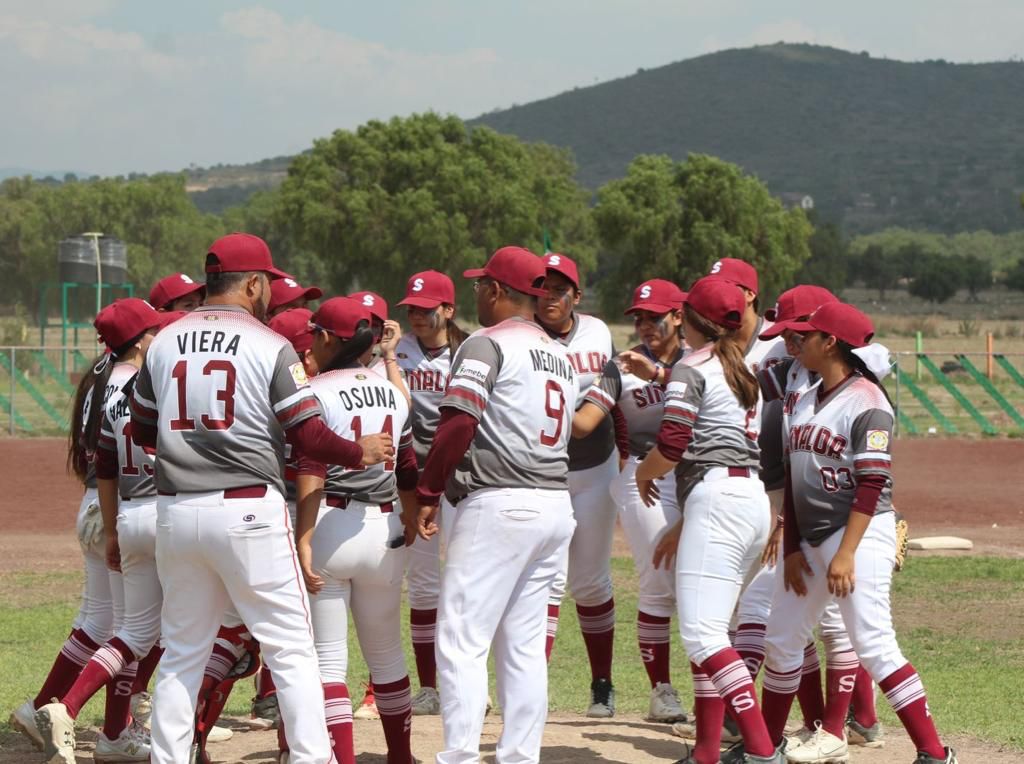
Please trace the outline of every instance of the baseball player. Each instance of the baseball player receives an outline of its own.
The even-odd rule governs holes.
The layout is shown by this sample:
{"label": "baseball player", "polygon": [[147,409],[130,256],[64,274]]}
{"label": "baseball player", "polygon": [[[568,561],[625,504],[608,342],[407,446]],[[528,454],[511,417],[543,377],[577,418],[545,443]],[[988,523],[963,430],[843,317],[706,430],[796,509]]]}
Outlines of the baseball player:
{"label": "baseball player", "polygon": [[[569,446],[569,486],[576,526],[567,554],[551,592],[548,608],[548,658],[557,626],[560,605],[567,585],[576,603],[576,609],[591,668],[591,688],[587,717],[606,718],[614,715],[614,691],[611,677],[615,616],[610,569],[611,550],[617,511],[609,492],[610,483],[618,473],[618,456],[611,417],[603,418],[593,433],[584,438],[571,440]],[[614,354],[610,331],[601,319],[575,312],[582,295],[576,262],[564,255],[550,252],[544,258],[547,271],[544,286],[545,296],[538,298],[537,321],[552,339],[566,346],[570,362],[576,372],[582,398]]]}
{"label": "baseball player", "polygon": [[154,341],[133,387],[131,399],[133,441],[157,448],[156,475],[158,493],[157,564],[165,595],[161,625],[165,648],[156,689],[151,754],[153,762],[181,764],[189,755],[197,695],[221,616],[230,601],[249,627],[277,681],[282,717],[288,725],[292,764],[326,762],[331,758],[305,592],[301,583],[283,494],[282,463],[285,432],[298,452],[327,463],[372,464],[394,457],[389,436],[369,434],[355,444],[332,433],[323,423],[300,361],[286,341],[263,324],[270,295],[270,280],[284,275],[274,267],[267,246],[259,237],[238,233],[217,239],[206,256],[207,304],[174,323]]}
{"label": "baseball player", "polygon": [[190,312],[200,306],[205,298],[205,286],[182,273],[174,273],[158,281],[151,289],[148,301],[155,309],[161,312],[177,312],[181,311]]}
{"label": "baseball player", "polygon": [[310,302],[318,300],[323,296],[322,290],[317,286],[303,287],[293,278],[287,276],[272,281],[270,302],[267,311],[268,318],[272,318],[278,314],[289,309],[300,308],[305,309]]}
{"label": "baseball player", "polygon": [[[97,649],[71,686],[57,703],[53,698],[35,712],[35,723],[42,737],[45,761],[74,763],[74,720],[81,708],[100,687],[108,687],[103,729],[97,742],[97,756],[124,761],[147,761],[150,754],[145,728],[131,722],[130,707],[137,658],[147,655],[159,635],[159,596],[156,603],[156,633],[151,641],[145,633],[137,643],[138,654],[124,644],[123,638],[132,630],[148,631],[152,613],[145,615],[146,575],[129,555],[127,560],[132,580],[129,606],[125,608],[126,592],[122,575],[111,575],[110,589],[116,604],[113,626],[118,635]],[[122,388],[135,374],[163,318],[142,299],[130,298],[117,301],[100,311],[93,323],[108,351],[95,383],[93,400],[98,400],[99,384],[103,385],[105,403],[90,412],[85,438],[87,447],[101,456],[94,461],[98,485],[98,494],[104,526],[111,530],[118,512],[118,492],[116,458],[113,472],[103,454],[110,447],[117,449],[117,441],[111,441],[108,419],[111,410],[125,409]],[[150,462],[145,454],[127,452],[126,492],[132,496],[133,483],[142,482],[141,494],[147,493],[145,466]],[[105,558],[114,562],[113,570],[120,571],[119,552],[111,547],[108,534]],[[131,435],[118,432],[123,443]]]}
{"label": "baseball player", "polygon": [[684,331],[691,353],[674,367],[666,392],[665,411],[657,442],[636,470],[637,491],[647,505],[655,504],[660,488],[653,483],[674,468],[676,497],[685,517],[677,556],[675,573],[680,632],[691,663],[696,694],[697,745],[683,761],[704,764],[719,761],[719,746],[726,702],[730,705],[745,744],[746,762],[784,762],[782,746],[777,749],[769,736],[757,702],[753,676],[729,640],[729,625],[744,581],[758,561],[769,536],[771,520],[769,502],[758,476],[759,452],[757,444],[761,404],[758,384],[746,364],[738,334],[746,307],[743,292],[727,281],[706,277],[697,281],[686,296]]}
{"label": "baseball player", "polygon": [[464,341],[453,359],[451,378],[441,406],[441,418],[417,488],[419,535],[428,538],[436,533],[439,496],[444,493],[454,508],[443,522],[446,541],[446,563],[442,575],[437,634],[438,669],[445,744],[438,763],[477,761],[488,686],[487,658],[493,643],[498,693],[505,723],[496,750],[498,761],[538,762],[547,709],[546,608],[551,586],[575,526],[566,478],[572,407],[578,393],[576,376],[563,345],[552,341],[534,321],[537,297],[543,296],[544,262],[526,249],[507,247],[497,250],[483,268],[465,271],[464,276],[475,279],[477,312],[482,328]]}
{"label": "baseball player", "polygon": [[[852,306],[830,302],[817,308],[805,321],[784,322],[783,327],[803,335],[799,358],[804,367],[820,376],[808,391],[786,400],[787,460],[784,544],[784,574],[776,589],[766,637],[767,652],[763,704],[770,739],[779,741],[800,679],[804,648],[829,601],[837,600],[853,646],[868,672],[878,682],[917,748],[919,764],[957,761],[954,751],[939,742],[920,677],[900,652],[892,626],[889,597],[895,550],[895,523],[892,508],[891,440],[894,414],[884,389],[864,359],[874,330],[869,318]],[[786,752],[791,762],[825,762],[846,758],[845,709],[827,709],[812,738]],[[855,661],[838,681],[853,685],[858,670]]]}
{"label": "baseball player", "polygon": [[349,294],[349,298],[359,301],[371,314],[371,327],[374,339],[374,344],[361,361],[366,366],[384,377],[402,391],[411,406],[411,399],[396,358],[395,349],[402,336],[399,323],[389,318],[387,302],[379,295],[373,292],[362,291]]}
{"label": "baseball player", "polygon": [[366,429],[394,433],[399,444],[397,460],[361,470],[346,470],[303,459],[298,472],[299,518],[296,531],[299,558],[311,601],[311,614],[325,700],[325,711],[335,757],[342,764],[354,764],[352,710],[347,685],[347,654],[348,612],[352,615],[367,664],[374,677],[376,701],[388,747],[388,761],[397,764],[412,763],[410,744],[411,691],[401,640],[401,587],[406,555],[403,522],[395,508],[400,492],[404,505],[414,512],[417,471],[407,402],[401,391],[357,361],[372,343],[369,312],[360,302],[344,297],[327,300],[312,318],[314,355],[321,372],[310,384],[323,408],[325,420],[332,430],[359,437]]}
{"label": "baseball player", "polygon": [[[450,371],[451,359],[466,336],[455,320],[455,287],[448,275],[435,271],[423,271],[412,275],[408,280],[405,296],[398,304],[406,307],[410,333],[402,337],[396,349],[397,362],[411,396],[411,421],[414,446],[418,467],[424,464],[440,418],[440,407]],[[440,584],[439,533],[428,539],[417,539],[409,549],[406,571],[410,612],[410,630],[420,689],[412,700],[413,715],[440,714],[440,698],[437,691],[435,644],[437,612]]]}
{"label": "baseball player", "polygon": [[97,400],[106,392],[105,375],[109,368],[105,353],[92,364],[79,382],[72,402],[67,464],[69,469],[82,482],[84,490],[76,517],[76,532],[82,548],[85,572],[81,604],[70,631],[37,695],[14,709],[8,723],[28,738],[35,748],[42,750],[44,742],[35,722],[35,711],[56,697],[66,694],[92,655],[111,634],[114,616],[110,571],[105,567],[102,518],[100,514],[93,453],[94,449],[87,448],[84,437],[88,429],[93,438],[98,438],[99,413],[93,418],[92,396]]}
{"label": "baseball player", "polygon": [[[639,650],[652,687],[647,718],[654,721],[673,722],[687,719],[670,679],[670,624],[675,605],[675,590],[672,572],[657,568],[653,562],[653,551],[659,540],[677,522],[678,514],[674,490],[663,489],[660,502],[654,509],[644,506],[635,484],[636,467],[654,444],[664,408],[664,388],[670,369],[684,355],[679,328],[682,321],[682,301],[685,295],[674,283],[655,278],[636,287],[627,315],[632,315],[642,344],[606,364],[602,375],[594,380],[573,419],[573,437],[588,437],[617,405],[624,415],[629,438],[630,459],[610,483],[610,491],[632,551],[639,579],[637,626]],[[609,707],[614,708],[614,694],[609,691]],[[662,484],[670,486],[674,478],[670,474]]]}

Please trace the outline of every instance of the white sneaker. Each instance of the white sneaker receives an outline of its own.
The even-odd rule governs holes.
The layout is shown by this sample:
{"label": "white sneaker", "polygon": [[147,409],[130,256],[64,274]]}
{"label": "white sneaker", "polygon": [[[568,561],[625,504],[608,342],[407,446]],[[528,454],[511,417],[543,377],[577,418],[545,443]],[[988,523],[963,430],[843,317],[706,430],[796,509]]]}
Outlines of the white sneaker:
{"label": "white sneaker", "polygon": [[651,692],[649,712],[646,718],[648,721],[663,722],[685,722],[688,717],[680,702],[678,692],[669,683],[657,683]]}
{"label": "white sneaker", "polygon": [[74,752],[75,744],[75,737],[74,722],[68,714],[65,705],[55,701],[38,709],[35,714],[35,722],[44,744],[44,755],[46,764],[77,764]]}
{"label": "white sneaker", "polygon": [[815,733],[802,725],[800,728],[791,734],[785,735],[786,743],[785,752],[789,753],[795,750],[811,739]]}
{"label": "white sneaker", "polygon": [[845,764],[848,760],[848,746],[845,737],[839,738],[828,732],[818,723],[815,730],[807,740],[794,750],[787,749],[785,753],[788,761],[797,764]]}
{"label": "white sneaker", "polygon": [[149,692],[143,691],[132,695],[130,702],[130,706],[131,716],[142,725],[149,728],[152,711],[152,697]]}
{"label": "white sneaker", "polygon": [[435,688],[427,687],[423,687],[412,699],[412,715],[440,715],[440,700],[438,692]]}
{"label": "white sneaker", "polygon": [[42,750],[45,745],[36,725],[35,716],[35,709],[31,698],[13,711],[9,719],[9,725],[14,729],[22,733],[32,744],[38,750]]}
{"label": "white sneaker", "polygon": [[222,743],[232,739],[234,733],[231,729],[221,726],[214,725],[210,730],[206,738],[208,743]]}
{"label": "white sneaker", "polygon": [[376,720],[380,718],[379,712],[376,706],[374,694],[368,688],[361,703],[353,713],[353,718],[363,720]]}
{"label": "white sneaker", "polygon": [[101,731],[98,737],[93,759],[97,762],[148,762],[150,758],[150,743],[142,725],[133,724],[126,728],[116,740],[110,740]]}

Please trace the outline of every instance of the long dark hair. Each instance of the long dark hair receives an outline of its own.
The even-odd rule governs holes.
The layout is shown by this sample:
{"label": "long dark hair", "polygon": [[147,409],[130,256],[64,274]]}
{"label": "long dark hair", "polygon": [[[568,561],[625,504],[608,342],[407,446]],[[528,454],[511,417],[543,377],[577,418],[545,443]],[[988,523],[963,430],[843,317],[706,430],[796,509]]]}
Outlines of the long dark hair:
{"label": "long dark hair", "polygon": [[374,335],[369,323],[365,321],[360,321],[352,338],[345,340],[340,339],[340,346],[338,350],[325,367],[321,368],[321,372],[327,372],[347,367],[359,359],[374,343]]}
{"label": "long dark hair", "polygon": [[105,356],[101,355],[92,362],[79,381],[72,399],[70,421],[70,428],[68,436],[66,468],[68,472],[73,474],[83,482],[87,479],[88,463],[88,457],[83,443],[84,421],[86,403],[93,393],[95,380],[97,376],[96,369],[104,360]]}
{"label": "long dark hair", "polygon": [[744,408],[750,409],[756,406],[759,398],[759,384],[745,362],[744,351],[740,344],[737,331],[725,328],[707,319],[692,309],[689,305],[684,305],[685,317],[687,321],[713,343],[713,352],[719,359],[722,364],[724,375],[728,385]]}
{"label": "long dark hair", "polygon": [[469,335],[454,321],[454,313],[452,318],[446,320],[447,345],[449,349],[450,355],[453,359],[461,344]]}
{"label": "long dark hair", "polygon": [[853,352],[854,348],[846,342],[836,338],[836,343],[842,362],[867,379],[875,384],[882,392],[891,407],[895,410],[895,406],[892,401],[885,387],[878,378],[867,366],[865,361],[860,356]]}

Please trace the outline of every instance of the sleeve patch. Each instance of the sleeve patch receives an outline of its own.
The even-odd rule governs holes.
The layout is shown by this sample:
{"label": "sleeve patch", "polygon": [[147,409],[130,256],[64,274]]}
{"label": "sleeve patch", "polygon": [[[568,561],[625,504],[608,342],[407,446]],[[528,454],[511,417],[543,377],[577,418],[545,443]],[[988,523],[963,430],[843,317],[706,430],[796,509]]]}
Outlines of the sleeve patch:
{"label": "sleeve patch", "polygon": [[682,400],[685,396],[688,386],[686,382],[670,381],[666,389],[665,396],[666,401],[669,400]]}
{"label": "sleeve patch", "polygon": [[303,366],[301,362],[289,365],[289,371],[294,382],[297,388],[305,387],[308,383],[308,379]]}
{"label": "sleeve patch", "polygon": [[866,446],[868,451],[887,451],[889,446],[889,433],[885,430],[879,430],[868,430],[866,438]]}
{"label": "sleeve patch", "polygon": [[491,371],[491,365],[475,359],[465,359],[461,363],[458,369],[452,376],[468,378],[484,385]]}

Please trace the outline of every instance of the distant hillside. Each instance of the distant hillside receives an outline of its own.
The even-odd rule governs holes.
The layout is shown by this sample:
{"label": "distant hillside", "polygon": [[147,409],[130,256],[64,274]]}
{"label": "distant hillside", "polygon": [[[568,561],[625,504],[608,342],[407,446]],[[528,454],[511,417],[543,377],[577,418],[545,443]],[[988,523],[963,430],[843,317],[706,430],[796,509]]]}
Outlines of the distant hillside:
{"label": "distant hillside", "polygon": [[280,156],[245,165],[218,165],[207,168],[192,167],[186,170],[186,190],[198,208],[205,212],[220,213],[229,207],[242,204],[257,191],[273,188],[284,181],[292,156]]}
{"label": "distant hillside", "polygon": [[1024,183],[1024,63],[950,64],[945,62],[903,63],[818,46],[782,44],[724,51],[637,73],[631,76],[486,115],[472,121],[530,140],[570,147],[577,158],[580,180],[591,189],[621,174],[636,153],[664,153],[681,160],[690,152],[709,153],[739,164],[764,179],[773,191],[793,200],[810,194],[822,218],[839,221],[853,233],[895,225],[948,232],[984,228],[999,232],[1024,226],[1019,199]]}

